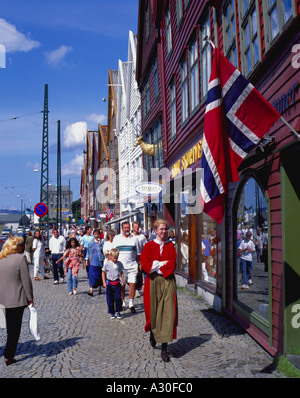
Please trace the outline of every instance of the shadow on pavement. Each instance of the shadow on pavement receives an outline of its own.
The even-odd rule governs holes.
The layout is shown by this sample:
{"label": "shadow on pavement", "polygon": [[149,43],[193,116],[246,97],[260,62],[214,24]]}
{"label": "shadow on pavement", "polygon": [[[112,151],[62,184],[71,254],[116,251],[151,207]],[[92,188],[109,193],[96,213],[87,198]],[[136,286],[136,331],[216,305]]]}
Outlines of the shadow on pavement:
{"label": "shadow on pavement", "polygon": [[[32,358],[36,356],[40,356],[44,355],[46,357],[50,357],[55,356],[61,352],[65,349],[73,346],[77,344],[81,337],[76,337],[72,338],[65,339],[57,342],[51,342],[44,344],[37,343],[34,339],[23,343],[19,343],[17,348],[16,355],[18,358],[18,362]],[[5,347],[0,347],[0,351],[3,352]],[[19,357],[25,354],[29,354],[23,358]]]}

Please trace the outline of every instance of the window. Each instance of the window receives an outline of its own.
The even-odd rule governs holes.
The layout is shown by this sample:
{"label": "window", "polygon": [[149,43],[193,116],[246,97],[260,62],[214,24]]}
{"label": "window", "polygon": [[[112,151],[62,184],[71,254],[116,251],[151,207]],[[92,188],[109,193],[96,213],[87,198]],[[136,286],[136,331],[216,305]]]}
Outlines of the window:
{"label": "window", "polygon": [[273,44],[274,40],[279,36],[285,26],[291,19],[295,13],[295,8],[294,10],[295,3],[290,0],[267,0],[263,2],[264,19],[265,25],[266,49],[267,49]]}
{"label": "window", "polygon": [[176,5],[177,21],[177,25],[179,26],[183,17],[183,11],[182,4],[182,0],[176,0]]}
{"label": "window", "polygon": [[171,140],[173,140],[176,136],[176,95],[175,78],[173,78],[170,85],[170,110],[171,116],[170,114],[171,128]]}
{"label": "window", "polygon": [[259,60],[259,42],[258,31],[259,33],[257,14],[256,1],[250,0],[243,0],[242,7],[241,29],[242,35],[242,44],[243,48],[242,55],[242,62],[243,72],[246,76],[251,72]]}
{"label": "window", "polygon": [[149,24],[150,20],[149,15],[149,4],[148,2],[146,9],[145,23],[146,27],[146,41],[148,41],[149,35]]}
{"label": "window", "polygon": [[143,114],[144,118],[146,117],[150,110],[150,96],[149,87],[149,83],[148,78],[144,85],[142,97],[143,97]]}
{"label": "window", "polygon": [[187,120],[188,116],[188,84],[187,67],[187,63],[186,58],[181,64],[181,103],[182,121],[183,123]]}
{"label": "window", "polygon": [[197,39],[195,39],[189,49],[189,70],[190,82],[189,80],[190,88],[190,112],[193,112],[195,109],[199,104],[199,80],[198,57],[198,50]]}
{"label": "window", "polygon": [[223,9],[223,26],[224,48],[224,54],[236,68],[237,66],[237,60],[236,37],[235,13],[234,0],[229,0],[225,5]]}
{"label": "window", "polygon": [[157,58],[156,58],[153,64],[153,68],[154,84],[154,88],[155,98],[158,98],[159,94],[158,76],[157,63]]}
{"label": "window", "polygon": [[167,52],[168,55],[171,52],[172,48],[172,39],[171,26],[171,22],[169,6],[168,7],[165,13],[165,18],[166,34]]}
{"label": "window", "polygon": [[[235,281],[236,291],[235,296],[237,300],[248,307],[251,313],[254,311],[267,321],[269,320],[269,282],[268,278],[269,274],[268,263],[268,206],[262,191],[257,181],[252,177],[247,177],[241,181],[234,207],[236,219],[236,230],[235,235],[236,242],[233,253],[236,253],[236,274]],[[247,250],[248,248],[255,251]]]}
{"label": "window", "polygon": [[111,141],[110,144],[110,157],[111,159],[109,160],[113,161],[114,159],[114,148],[113,141]]}
{"label": "window", "polygon": [[206,36],[210,38],[210,27],[209,16],[207,16],[201,27],[201,42],[200,40],[201,46],[201,94],[202,98],[205,98],[207,94],[208,88],[208,84],[211,72],[211,47],[205,38]]}
{"label": "window", "polygon": [[161,125],[160,121],[154,126],[153,130],[154,150],[154,166],[155,168],[159,168],[163,167],[163,152],[162,148],[161,129]]}
{"label": "window", "polygon": [[118,157],[118,150],[117,141],[117,137],[114,137],[114,143],[115,155],[115,159],[119,158]]}

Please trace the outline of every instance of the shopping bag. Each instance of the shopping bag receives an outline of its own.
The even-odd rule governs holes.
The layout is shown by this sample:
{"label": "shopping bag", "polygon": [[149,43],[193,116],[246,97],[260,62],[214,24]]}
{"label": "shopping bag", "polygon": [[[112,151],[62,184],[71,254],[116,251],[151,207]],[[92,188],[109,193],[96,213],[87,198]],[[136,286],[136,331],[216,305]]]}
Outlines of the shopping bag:
{"label": "shopping bag", "polygon": [[1,328],[5,329],[6,327],[6,322],[5,307],[2,305],[0,305],[0,330]]}
{"label": "shopping bag", "polygon": [[30,332],[37,342],[38,341],[40,340],[40,334],[38,328],[37,310],[31,305],[28,306],[28,307],[30,311],[29,326],[29,328]]}

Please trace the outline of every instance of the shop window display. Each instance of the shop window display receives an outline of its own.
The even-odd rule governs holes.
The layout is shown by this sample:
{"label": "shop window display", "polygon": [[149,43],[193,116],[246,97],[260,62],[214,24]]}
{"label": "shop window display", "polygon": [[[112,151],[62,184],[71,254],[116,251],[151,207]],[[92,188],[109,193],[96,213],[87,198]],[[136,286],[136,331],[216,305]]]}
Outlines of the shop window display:
{"label": "shop window display", "polygon": [[251,309],[267,320],[269,317],[269,307],[268,254],[268,210],[266,201],[259,185],[255,179],[251,177],[245,182],[239,194],[239,199],[237,209],[237,234],[236,238],[237,248],[236,275],[236,285],[237,299]]}

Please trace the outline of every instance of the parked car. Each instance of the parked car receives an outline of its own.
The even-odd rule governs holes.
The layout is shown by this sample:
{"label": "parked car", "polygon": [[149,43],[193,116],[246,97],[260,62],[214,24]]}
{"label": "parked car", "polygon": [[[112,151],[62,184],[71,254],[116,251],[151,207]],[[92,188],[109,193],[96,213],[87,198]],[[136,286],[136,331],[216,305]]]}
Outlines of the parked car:
{"label": "parked car", "polygon": [[8,236],[11,231],[12,233],[11,229],[7,228],[4,228],[1,235],[4,236]]}
{"label": "parked car", "polygon": [[25,227],[23,226],[19,226],[18,228],[17,226],[16,232],[19,233],[24,233],[25,231]]}

